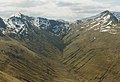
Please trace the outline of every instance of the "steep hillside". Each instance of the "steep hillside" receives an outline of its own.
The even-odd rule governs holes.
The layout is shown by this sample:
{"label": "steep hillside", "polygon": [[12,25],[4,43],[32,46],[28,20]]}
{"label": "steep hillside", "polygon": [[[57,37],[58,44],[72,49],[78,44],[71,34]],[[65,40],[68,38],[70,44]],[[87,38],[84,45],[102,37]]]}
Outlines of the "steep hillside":
{"label": "steep hillside", "polygon": [[64,38],[65,40],[63,41],[67,41],[72,42],[72,39],[74,42],[74,38],[80,35],[80,32],[83,30],[87,32],[87,31],[92,30],[99,32],[103,32],[102,33],[106,32],[112,34],[118,34],[116,33],[120,31],[116,29],[119,29],[120,24],[118,20],[120,18],[116,18],[115,14],[114,16],[115,12],[113,15],[110,11],[105,11],[95,16],[87,18],[81,20],[77,20],[76,22],[71,24],[70,26],[71,30],[72,31],[68,33],[70,34],[66,34],[68,35]]}
{"label": "steep hillside", "polygon": [[[57,57],[53,60],[49,59],[51,58],[46,58],[45,56],[41,54],[37,54],[34,52],[30,50],[24,46],[20,43],[14,40],[12,40],[8,37],[5,38],[9,38],[8,40],[4,40],[5,36],[0,38],[0,82],[67,82],[74,82],[74,78],[70,75],[69,74],[67,70],[65,70],[64,66],[60,63],[59,58],[60,54],[58,52],[58,57]],[[57,52],[56,50],[55,52]]]}
{"label": "steep hillside", "polygon": [[[24,82],[24,81],[27,82],[31,81],[34,82],[47,80],[51,81],[49,80],[53,77],[49,74],[47,74],[47,70],[49,70],[50,68],[51,73],[54,72],[49,64],[45,58],[39,56],[33,52],[29,50],[23,46],[18,43],[17,43],[14,41],[7,41],[9,42],[4,41],[0,41],[0,46],[1,44],[0,51],[0,70],[3,72],[7,73],[7,74],[19,79]],[[43,77],[46,76],[46,78]]]}
{"label": "steep hillside", "polygon": [[69,23],[64,21],[56,20],[50,20],[45,18],[37,17],[32,17],[24,15],[20,13],[19,14],[13,15],[9,18],[4,21],[3,21],[6,25],[6,27],[1,30],[3,34],[7,35],[12,38],[20,42],[25,46],[31,50],[37,53],[40,53],[45,55],[46,56],[50,56],[61,53],[64,47],[63,41],[60,39],[69,32]]}
{"label": "steep hillside", "polygon": [[[111,12],[107,11],[105,11],[98,15],[88,19],[80,20],[79,19],[79,23],[74,24],[73,23],[71,27],[75,28],[65,37],[64,36],[64,41],[66,44],[70,44],[64,49],[63,60],[63,62],[71,73],[73,73],[75,77],[81,81],[86,82],[119,82],[120,80],[120,73],[119,75],[120,69],[119,71],[120,67],[120,45],[119,47],[120,41],[119,37],[120,35],[120,29],[119,23],[117,19]],[[110,28],[107,28],[108,27]]]}

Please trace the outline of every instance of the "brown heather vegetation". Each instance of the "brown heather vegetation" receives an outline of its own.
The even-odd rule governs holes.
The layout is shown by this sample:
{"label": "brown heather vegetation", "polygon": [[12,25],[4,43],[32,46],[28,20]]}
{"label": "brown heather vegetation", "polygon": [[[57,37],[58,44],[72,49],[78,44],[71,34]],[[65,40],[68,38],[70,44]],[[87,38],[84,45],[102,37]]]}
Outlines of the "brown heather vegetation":
{"label": "brown heather vegetation", "polygon": [[[12,39],[6,36],[1,36],[0,39],[0,82],[67,82],[74,82],[74,78],[73,78],[62,64],[60,60],[61,56],[61,54],[60,50],[51,45],[51,48],[50,45],[46,45],[50,43],[48,43],[45,45],[43,46],[47,46],[47,50],[51,50],[53,49],[55,51],[49,52],[48,52],[41,54],[41,50],[39,51],[34,49],[36,45],[37,49],[43,44],[42,44],[36,41],[36,43],[32,44],[32,42],[27,45],[25,41],[22,41],[22,43]],[[49,54],[52,55],[54,56],[49,56]],[[31,47],[33,44],[33,48]],[[37,44],[39,43],[40,45]],[[39,54],[37,53],[40,52]],[[44,39],[46,39],[45,37]]]}
{"label": "brown heather vegetation", "polygon": [[67,35],[64,39],[66,43],[68,42],[72,42],[64,49],[63,59],[63,62],[71,73],[73,73],[74,77],[75,77],[81,81],[79,82],[119,82],[120,80],[120,69],[119,71],[120,67],[120,37],[119,39],[120,34],[120,33],[119,33],[115,35],[107,33],[101,33],[97,31],[90,30],[86,32],[84,31],[80,31],[79,34],[80,32],[79,36],[77,35],[73,35],[71,36],[75,37],[73,42],[70,41],[72,37],[68,37],[71,35]]}

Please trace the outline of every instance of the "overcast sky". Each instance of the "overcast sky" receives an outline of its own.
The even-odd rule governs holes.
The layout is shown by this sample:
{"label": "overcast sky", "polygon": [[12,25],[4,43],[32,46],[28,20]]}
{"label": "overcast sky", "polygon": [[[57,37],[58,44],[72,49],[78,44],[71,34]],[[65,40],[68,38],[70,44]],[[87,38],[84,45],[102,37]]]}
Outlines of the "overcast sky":
{"label": "overcast sky", "polygon": [[69,21],[79,19],[91,16],[101,12],[105,10],[115,11],[119,11],[120,13],[120,0],[0,0],[0,16],[5,18],[10,16],[11,15],[15,13],[20,12],[27,15],[33,16],[48,17],[46,18],[60,19],[71,20]]}

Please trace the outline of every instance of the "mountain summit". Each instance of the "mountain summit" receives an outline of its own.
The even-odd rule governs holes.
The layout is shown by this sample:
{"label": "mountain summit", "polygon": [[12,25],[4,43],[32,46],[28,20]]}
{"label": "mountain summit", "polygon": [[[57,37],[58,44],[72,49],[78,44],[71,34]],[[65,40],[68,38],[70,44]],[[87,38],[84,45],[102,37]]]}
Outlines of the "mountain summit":
{"label": "mountain summit", "polygon": [[96,31],[103,32],[108,32],[112,34],[116,34],[118,30],[117,30],[119,27],[119,20],[118,13],[108,11],[108,10],[105,11],[95,16],[91,17],[81,20],[78,20],[81,22],[77,22],[80,27],[81,25],[81,28],[83,28],[87,30],[91,30],[91,29]]}
{"label": "mountain summit", "polygon": [[62,21],[56,20],[50,20],[45,18],[37,17],[33,17],[29,16],[19,13],[11,16],[9,17],[11,18],[6,19],[5,24],[6,22],[7,28],[4,30],[7,32],[16,34],[20,35],[21,34],[25,35],[23,34],[27,34],[28,30],[30,31],[30,29],[33,33],[34,29],[35,29],[47,31],[57,35],[61,35],[62,34],[64,35],[68,33],[70,29],[69,28],[69,22]]}

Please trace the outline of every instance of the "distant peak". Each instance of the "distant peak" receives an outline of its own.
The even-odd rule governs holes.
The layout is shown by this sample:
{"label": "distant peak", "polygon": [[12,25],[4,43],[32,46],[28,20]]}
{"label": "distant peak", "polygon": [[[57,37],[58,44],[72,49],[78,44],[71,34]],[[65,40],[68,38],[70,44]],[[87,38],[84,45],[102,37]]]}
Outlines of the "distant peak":
{"label": "distant peak", "polygon": [[20,12],[18,12],[15,14],[22,15],[22,13]]}
{"label": "distant peak", "polygon": [[0,21],[2,19],[3,20],[0,16]]}
{"label": "distant peak", "polygon": [[107,13],[112,13],[108,10],[106,10],[102,12],[102,14]]}
{"label": "distant peak", "polygon": [[109,10],[105,10],[104,12],[111,12]]}
{"label": "distant peak", "polygon": [[57,21],[62,22],[66,23],[64,22],[68,22],[62,19],[58,19]]}
{"label": "distant peak", "polygon": [[11,17],[21,17],[23,14],[19,12],[16,13],[10,16]]}

